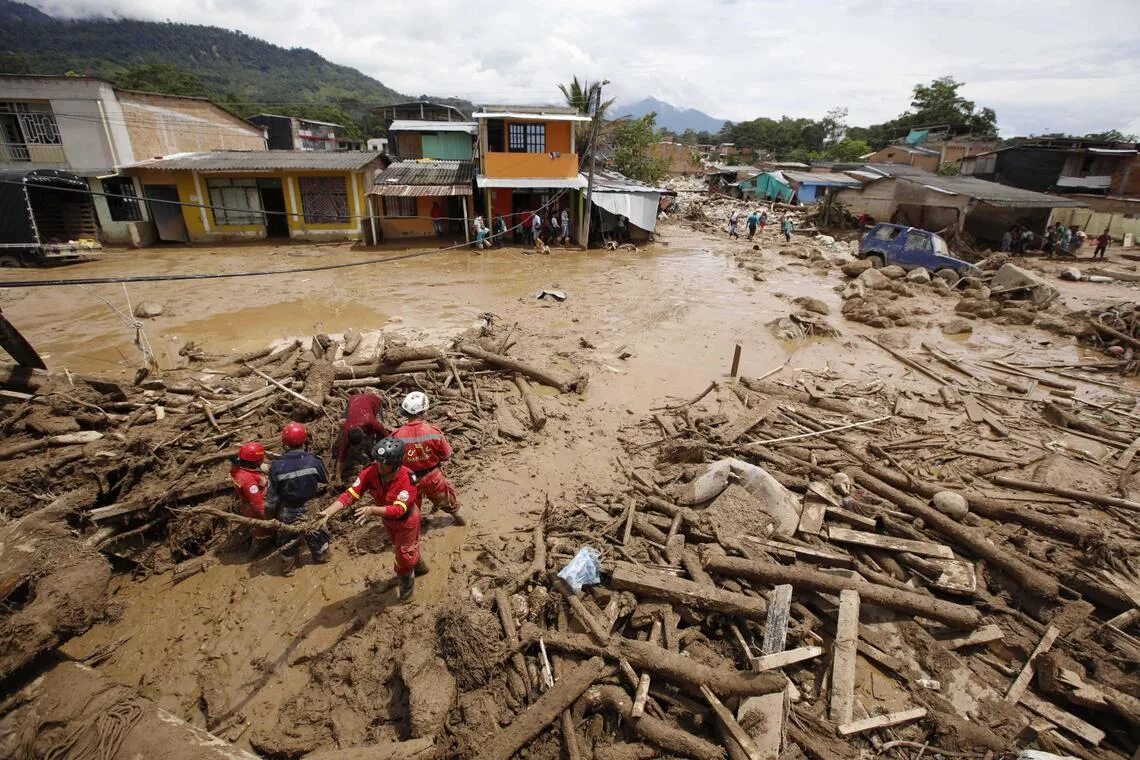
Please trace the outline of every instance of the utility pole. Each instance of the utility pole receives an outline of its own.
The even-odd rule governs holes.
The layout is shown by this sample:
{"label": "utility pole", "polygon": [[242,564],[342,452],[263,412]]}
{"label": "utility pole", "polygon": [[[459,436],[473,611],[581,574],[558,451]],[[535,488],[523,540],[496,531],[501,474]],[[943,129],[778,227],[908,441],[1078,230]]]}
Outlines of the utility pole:
{"label": "utility pole", "polygon": [[588,250],[589,237],[592,214],[592,193],[596,160],[595,155],[595,149],[598,127],[600,120],[598,112],[600,110],[602,91],[603,86],[610,83],[609,80],[604,80],[596,86],[596,99],[594,111],[594,117],[591,127],[591,136],[589,144],[590,160],[585,208],[581,227],[580,246],[581,250]]}

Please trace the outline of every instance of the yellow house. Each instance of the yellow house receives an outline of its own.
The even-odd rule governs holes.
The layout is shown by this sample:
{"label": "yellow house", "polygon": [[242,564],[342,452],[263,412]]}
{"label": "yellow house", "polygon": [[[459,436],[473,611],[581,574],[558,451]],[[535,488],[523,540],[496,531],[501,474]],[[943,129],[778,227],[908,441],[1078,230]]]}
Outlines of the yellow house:
{"label": "yellow house", "polygon": [[575,136],[576,128],[590,122],[590,118],[582,115],[575,108],[550,106],[485,106],[473,116],[478,125],[477,147],[478,159],[477,186],[484,194],[484,209],[490,210],[490,216],[507,219],[509,228],[519,225],[527,212],[539,211],[545,220],[565,207],[570,211],[574,229],[581,210],[577,191],[585,187],[587,181],[580,175]]}
{"label": "yellow house", "polygon": [[366,195],[376,173],[381,169],[382,154],[368,151],[273,151],[215,151],[181,154],[136,163],[123,169],[138,179],[162,240],[215,242],[280,238],[317,241],[353,240],[374,241],[378,236],[378,222],[370,213]]}

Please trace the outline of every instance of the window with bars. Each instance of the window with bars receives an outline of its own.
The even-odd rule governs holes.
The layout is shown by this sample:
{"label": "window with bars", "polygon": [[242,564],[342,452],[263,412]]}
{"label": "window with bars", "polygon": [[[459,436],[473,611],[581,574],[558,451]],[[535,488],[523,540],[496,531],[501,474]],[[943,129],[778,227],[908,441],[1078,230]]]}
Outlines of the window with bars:
{"label": "window with bars", "polygon": [[219,226],[252,225],[264,225],[265,221],[257,185],[257,180],[253,178],[207,178],[206,182],[215,224]]}
{"label": "window with bars", "polygon": [[384,210],[385,216],[392,217],[415,217],[417,212],[416,201],[415,197],[384,197]]}
{"label": "window with bars", "polygon": [[509,128],[509,152],[546,153],[546,125],[531,123],[510,123]]}
{"label": "window with bars", "polygon": [[344,177],[299,177],[299,185],[305,224],[345,224],[349,222],[347,184]]}
{"label": "window with bars", "polygon": [[23,142],[33,144],[56,145],[61,143],[58,127],[49,103],[36,103],[0,101],[0,115],[8,114],[15,117],[15,122],[19,127],[21,139],[11,142]]}
{"label": "window with bars", "polygon": [[121,222],[143,221],[141,207],[138,201],[133,179],[129,177],[114,177],[102,180],[102,184],[111,220]]}

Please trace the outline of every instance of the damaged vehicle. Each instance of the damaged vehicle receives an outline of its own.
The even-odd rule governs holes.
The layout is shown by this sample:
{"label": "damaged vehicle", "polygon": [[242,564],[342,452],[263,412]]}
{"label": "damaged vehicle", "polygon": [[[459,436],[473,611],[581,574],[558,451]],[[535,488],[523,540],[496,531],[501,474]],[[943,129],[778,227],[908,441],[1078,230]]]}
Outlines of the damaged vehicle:
{"label": "damaged vehicle", "polygon": [[937,234],[917,228],[894,224],[881,223],[874,226],[860,241],[859,258],[871,261],[874,267],[878,268],[888,265],[897,265],[909,271],[921,267],[952,284],[964,277],[981,277],[981,270],[972,264],[952,256],[944,239]]}

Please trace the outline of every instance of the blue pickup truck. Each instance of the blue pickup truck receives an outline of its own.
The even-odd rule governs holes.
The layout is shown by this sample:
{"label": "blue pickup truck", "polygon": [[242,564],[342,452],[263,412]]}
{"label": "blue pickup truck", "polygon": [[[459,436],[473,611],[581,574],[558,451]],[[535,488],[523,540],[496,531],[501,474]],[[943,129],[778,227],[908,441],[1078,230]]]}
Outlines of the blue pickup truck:
{"label": "blue pickup truck", "polygon": [[962,277],[980,277],[982,273],[975,265],[951,256],[945,240],[935,233],[912,227],[885,223],[881,223],[874,226],[863,238],[860,245],[859,258],[870,260],[874,266],[898,265],[909,271],[916,268],[922,267],[953,285]]}

